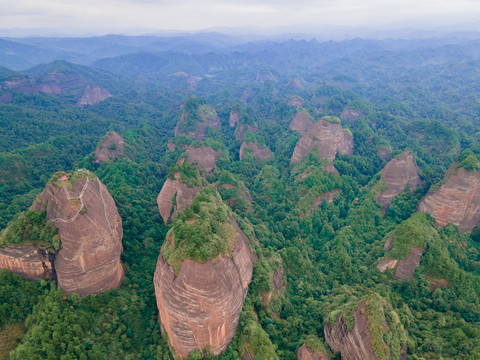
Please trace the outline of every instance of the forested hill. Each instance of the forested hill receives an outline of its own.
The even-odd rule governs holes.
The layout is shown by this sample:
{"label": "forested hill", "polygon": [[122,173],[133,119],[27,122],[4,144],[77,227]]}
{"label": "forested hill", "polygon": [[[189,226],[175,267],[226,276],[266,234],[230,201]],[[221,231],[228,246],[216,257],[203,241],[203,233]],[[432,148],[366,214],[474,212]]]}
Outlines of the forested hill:
{"label": "forested hill", "polygon": [[[130,37],[1,39],[0,45],[0,268],[23,259],[12,257],[12,246],[28,246],[55,255],[62,242],[43,212],[28,211],[55,173],[86,168],[97,176],[115,202],[123,229],[121,262],[126,273],[121,287],[86,296],[66,295],[55,279],[29,281],[4,269],[0,273],[0,359],[170,359],[186,353],[193,359],[293,359],[305,357],[357,359],[480,359],[480,232],[478,158],[480,151],[480,40],[455,38],[412,40],[348,40],[343,42],[248,40],[212,34],[188,37]],[[183,338],[175,321],[161,325],[169,315],[169,279],[184,279],[188,292],[197,285],[187,280],[210,263],[235,279],[230,285],[198,290],[180,301],[208,302],[208,291],[216,301],[230,297],[227,329],[215,345]],[[189,313],[183,323],[203,328],[202,316],[210,311],[214,320],[205,325],[213,332],[221,322],[213,309]],[[235,286],[237,291],[221,295],[214,291]],[[354,341],[351,335],[363,329],[365,335]],[[224,281],[212,276],[211,283]],[[233,275],[240,271],[242,282]]]}

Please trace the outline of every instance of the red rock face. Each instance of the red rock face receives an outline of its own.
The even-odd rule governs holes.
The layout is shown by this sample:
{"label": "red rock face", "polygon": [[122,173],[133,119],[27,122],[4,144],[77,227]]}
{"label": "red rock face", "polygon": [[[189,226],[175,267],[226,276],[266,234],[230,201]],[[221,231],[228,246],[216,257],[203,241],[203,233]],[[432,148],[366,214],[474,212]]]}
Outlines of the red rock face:
{"label": "red rock face", "polygon": [[53,263],[54,255],[44,251],[39,251],[36,246],[20,245],[13,245],[11,246],[0,247],[0,269],[6,269],[21,276],[25,279],[30,280],[53,279],[56,277]]}
{"label": "red rock face", "polygon": [[295,107],[299,108],[304,106],[304,101],[299,97],[297,96],[293,96],[288,100],[287,104],[291,106],[295,106]]}
{"label": "red rock face", "polygon": [[187,162],[193,164],[197,164],[201,166],[208,174],[215,168],[216,164],[216,160],[218,157],[218,153],[210,147],[206,146],[196,148],[194,147],[189,147],[187,150],[188,153]]}
{"label": "red rock face", "polygon": [[432,193],[428,193],[419,204],[418,211],[429,213],[436,221],[437,225],[442,226],[446,226],[449,222],[458,226],[461,232],[471,231],[476,226],[480,223],[480,174],[477,172],[471,172],[461,168],[447,176],[447,181],[441,185],[439,189]]}
{"label": "red rock face", "polygon": [[248,144],[245,142],[243,142],[240,148],[239,157],[240,161],[244,159],[246,155],[245,149],[249,149],[252,151],[252,155],[256,158],[262,160],[266,160],[270,157],[271,153],[269,149],[267,147],[263,148],[260,148],[257,143],[254,143]]}
{"label": "red rock face", "polygon": [[327,357],[324,353],[317,351],[319,350],[313,350],[307,346],[306,345],[302,345],[298,350],[297,355],[297,360],[329,360],[328,355]]}
{"label": "red rock face", "polygon": [[337,152],[347,155],[353,155],[353,137],[346,131],[342,129],[341,124],[337,123],[332,123],[322,119],[318,123],[314,124],[308,131],[299,141],[296,146],[291,159],[291,162],[296,163],[300,162],[304,156],[311,152],[314,148],[318,148],[320,154],[320,158],[326,158],[332,162],[335,158]]}
{"label": "red rock face", "polygon": [[365,301],[361,301],[358,307],[354,314],[354,319],[355,325],[351,332],[349,332],[341,314],[333,326],[329,323],[325,324],[324,331],[326,341],[334,353],[340,352],[342,359],[362,360],[369,359],[373,360],[377,359],[374,353],[371,343],[372,338],[368,329],[368,321],[366,317],[366,305]]}
{"label": "red rock face", "polygon": [[340,115],[342,119],[350,120],[351,121],[356,119],[357,118],[363,117],[365,116],[363,112],[359,110],[347,109],[346,109],[342,111],[341,115]]}
{"label": "red rock face", "polygon": [[183,358],[187,357],[192,350],[203,350],[206,346],[210,346],[210,352],[217,355],[223,352],[236,333],[239,317],[252,275],[255,256],[251,254],[248,245],[248,240],[232,218],[232,224],[235,228],[238,235],[231,257],[220,256],[202,264],[189,259],[182,261],[181,267],[176,277],[173,267],[168,265],[161,252],[158,259],[154,279],[155,290],[161,325],[177,355]]}
{"label": "red rock face", "polygon": [[112,96],[107,90],[100,87],[96,85],[87,85],[81,98],[78,100],[76,105],[81,107],[87,105],[93,105],[102,101],[103,101]]}
{"label": "red rock face", "polygon": [[117,132],[113,131],[108,134],[106,139],[102,143],[98,145],[95,151],[95,162],[99,164],[112,158],[120,155],[124,153],[125,146],[123,137],[121,137]]}
{"label": "red rock face", "polygon": [[414,278],[413,277],[416,269],[419,265],[423,254],[424,248],[420,247],[411,247],[409,255],[405,259],[399,260],[395,268],[394,275],[395,280],[408,279]]}
{"label": "red rock face", "polygon": [[391,153],[391,151],[382,148],[378,148],[377,153],[380,158],[384,160],[386,160],[390,157]]}
{"label": "red rock face", "polygon": [[243,140],[246,132],[249,131],[253,133],[257,133],[259,128],[249,125],[240,124],[236,127],[234,135],[236,140]]}
{"label": "red rock face", "polygon": [[0,88],[11,89],[24,93],[38,93],[40,92],[55,96],[60,94],[68,89],[80,86],[86,83],[85,79],[82,78],[77,75],[67,75],[54,72],[45,76],[44,75],[42,82],[37,82],[33,79],[29,79],[23,78],[15,79],[1,83]]}
{"label": "red rock face", "polygon": [[199,115],[200,121],[196,124],[196,128],[192,131],[185,131],[182,129],[182,125],[186,120],[187,113],[183,112],[179,121],[175,129],[175,136],[179,135],[184,134],[196,140],[204,140],[206,131],[208,127],[215,129],[220,129],[221,125],[218,115],[214,109],[210,105],[206,105],[203,109],[199,110]]}
{"label": "red rock face", "polygon": [[418,174],[419,170],[413,158],[412,152],[405,152],[400,157],[393,159],[386,164],[381,174],[381,179],[384,180],[387,187],[387,190],[381,192],[376,195],[377,200],[382,206],[384,211],[386,211],[390,205],[394,197],[401,193],[401,192],[407,188],[411,188],[415,190],[417,188],[422,184]]}
{"label": "red rock face", "polygon": [[61,249],[56,256],[54,264],[57,275],[58,285],[68,294],[77,293],[84,296],[94,293],[100,293],[108,289],[120,287],[124,273],[120,260],[123,233],[121,220],[114,202],[104,185],[91,172],[79,178],[72,184],[68,181],[60,180],[50,182],[39,196],[39,200],[32,205],[32,209],[39,210],[46,209],[46,218],[58,228],[61,241]]}
{"label": "red rock face", "polygon": [[307,113],[303,111],[298,111],[291,123],[290,124],[289,128],[294,131],[298,131],[301,135],[305,135],[308,131],[313,125],[313,122],[311,118]]}
{"label": "red rock face", "polygon": [[[160,213],[166,225],[169,219],[172,219],[187,207],[192,204],[193,200],[200,190],[200,187],[195,187],[191,188],[180,181],[180,173],[175,173],[175,179],[167,178],[157,198],[157,203]],[[176,194],[175,204],[173,203],[173,199]]]}

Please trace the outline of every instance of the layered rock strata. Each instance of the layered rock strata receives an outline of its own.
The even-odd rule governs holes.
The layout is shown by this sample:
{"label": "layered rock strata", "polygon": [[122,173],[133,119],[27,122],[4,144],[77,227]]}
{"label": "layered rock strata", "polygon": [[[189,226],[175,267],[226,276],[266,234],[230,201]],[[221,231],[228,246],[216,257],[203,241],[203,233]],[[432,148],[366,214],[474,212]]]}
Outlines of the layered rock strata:
{"label": "layered rock strata", "polygon": [[[168,264],[161,251],[158,259],[154,279],[155,291],[162,329],[168,336],[169,341],[178,356],[185,358],[194,350],[202,351],[207,345],[212,353],[217,355],[223,352],[235,334],[238,326],[239,317],[252,275],[255,258],[250,252],[248,245],[248,240],[232,218],[231,221],[237,233],[237,239],[230,258],[221,254],[205,263],[201,263],[188,259],[183,260],[177,275],[174,268]],[[165,243],[163,247],[171,245]]]}
{"label": "layered rock strata", "polygon": [[458,226],[461,232],[471,231],[476,226],[480,223],[480,172],[467,171],[463,167],[450,172],[454,172],[447,175],[445,181],[436,191],[428,193],[422,200],[418,207],[418,211],[428,213],[436,220],[436,224],[443,227],[450,223]]}
{"label": "layered rock strata", "polygon": [[107,134],[105,139],[98,145],[95,151],[95,162],[99,164],[105,161],[109,160],[114,157],[124,154],[125,145],[123,137],[116,132],[112,131]]}
{"label": "layered rock strata", "polygon": [[337,152],[347,155],[353,155],[353,138],[349,131],[342,129],[341,125],[337,118],[336,122],[330,122],[323,118],[311,127],[304,136],[300,139],[295,148],[290,162],[296,163],[300,162],[304,156],[311,152],[315,148],[317,148],[319,152],[320,158],[326,158],[332,162],[335,158]]}
{"label": "layered rock strata", "polygon": [[414,190],[422,184],[419,175],[419,169],[414,160],[411,152],[405,152],[400,156],[387,163],[381,173],[381,180],[385,181],[386,190],[379,192],[376,196],[377,201],[381,204],[384,211],[386,211],[395,197],[407,188],[410,188]]}
{"label": "layered rock strata", "polygon": [[198,110],[198,118],[196,123],[193,129],[185,129],[184,127],[187,120],[188,113],[184,111],[181,116],[179,121],[175,129],[175,136],[178,136],[182,134],[186,135],[196,140],[204,140],[207,128],[210,127],[214,129],[220,129],[221,125],[219,117],[215,110],[211,106],[207,105],[202,105]]}
{"label": "layered rock strata", "polygon": [[82,107],[88,105],[93,105],[103,101],[112,96],[109,91],[100,87],[96,85],[87,85],[82,95],[78,101],[76,105]]}
{"label": "layered rock strata", "polygon": [[303,111],[298,111],[289,126],[290,129],[294,131],[298,131],[301,135],[305,135],[307,132],[313,125],[314,124],[311,117],[307,112]]}
{"label": "layered rock strata", "polygon": [[[57,173],[38,197],[30,209],[37,210],[46,210],[46,219],[52,222],[58,229],[62,247],[55,257],[55,268],[59,287],[67,294],[77,293],[84,296],[94,293],[100,293],[106,290],[120,287],[124,273],[120,258],[122,247],[122,223],[113,199],[105,187],[96,176],[86,170],[79,170],[71,174]],[[72,176],[72,181],[67,177]]]}
{"label": "layered rock strata", "polygon": [[55,255],[46,251],[38,250],[36,246],[24,245],[12,245],[10,246],[0,247],[0,269],[6,269],[21,276],[25,279],[30,280],[55,279],[54,261]]}
{"label": "layered rock strata", "polygon": [[157,203],[161,215],[166,225],[169,219],[173,219],[188,206],[192,204],[193,200],[200,190],[199,186],[190,187],[180,180],[180,173],[174,173],[174,179],[167,178],[157,198]]}

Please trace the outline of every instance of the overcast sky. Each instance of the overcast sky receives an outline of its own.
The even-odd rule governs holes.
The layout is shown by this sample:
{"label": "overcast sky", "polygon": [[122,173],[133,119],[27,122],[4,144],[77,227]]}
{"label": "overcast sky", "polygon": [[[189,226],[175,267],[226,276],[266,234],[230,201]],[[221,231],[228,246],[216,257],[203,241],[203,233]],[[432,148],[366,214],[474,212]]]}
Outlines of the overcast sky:
{"label": "overcast sky", "polygon": [[0,28],[42,28],[65,29],[79,28],[84,33],[97,32],[101,29],[116,31],[123,29],[139,28],[157,30],[196,30],[219,27],[266,27],[289,26],[299,24],[327,24],[345,26],[376,27],[389,27],[430,26],[480,23],[480,0],[295,0],[112,0],[0,0]]}

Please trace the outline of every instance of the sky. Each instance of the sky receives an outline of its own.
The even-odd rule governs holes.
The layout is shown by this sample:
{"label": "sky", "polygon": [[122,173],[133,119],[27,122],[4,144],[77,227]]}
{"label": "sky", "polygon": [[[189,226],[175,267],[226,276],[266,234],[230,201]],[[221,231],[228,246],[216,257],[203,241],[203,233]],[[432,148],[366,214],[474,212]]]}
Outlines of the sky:
{"label": "sky", "polygon": [[389,28],[416,27],[475,27],[480,21],[480,0],[291,0],[0,0],[0,29],[51,29],[55,31],[83,34],[107,32],[127,33],[132,31],[142,32],[168,30],[182,30],[187,31],[217,28],[239,27],[246,29],[267,28],[271,27],[290,29],[306,27],[313,25],[328,25],[346,27]]}

